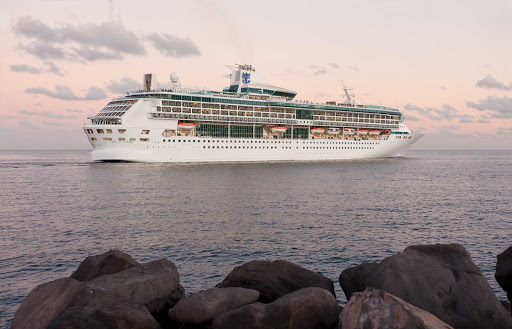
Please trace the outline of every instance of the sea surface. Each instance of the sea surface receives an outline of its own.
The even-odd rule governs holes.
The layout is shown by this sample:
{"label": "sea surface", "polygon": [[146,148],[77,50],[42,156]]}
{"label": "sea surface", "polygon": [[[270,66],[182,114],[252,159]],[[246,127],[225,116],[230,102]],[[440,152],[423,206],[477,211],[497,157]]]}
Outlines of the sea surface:
{"label": "sea surface", "polygon": [[360,161],[275,163],[187,164],[90,163],[86,151],[1,151],[0,156],[0,328],[8,328],[18,306],[34,286],[71,274],[85,257],[117,248],[144,262],[165,257],[176,263],[187,294],[211,287],[221,281],[234,267],[254,259],[285,259],[325,275],[334,281],[338,300],[343,304],[346,300],[337,280],[341,270],[369,261],[378,261],[414,244],[459,243],[466,247],[498,296],[505,300],[505,295],[494,279],[496,256],[512,244],[512,151],[409,151],[405,158]]}

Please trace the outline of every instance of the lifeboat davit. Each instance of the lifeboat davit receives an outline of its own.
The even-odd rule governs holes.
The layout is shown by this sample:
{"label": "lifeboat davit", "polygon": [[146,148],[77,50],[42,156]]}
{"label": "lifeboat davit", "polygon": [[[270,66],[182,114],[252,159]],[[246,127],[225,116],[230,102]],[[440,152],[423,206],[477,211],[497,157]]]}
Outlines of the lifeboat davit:
{"label": "lifeboat davit", "polygon": [[379,130],[370,130],[369,133],[369,135],[374,135],[372,136],[380,135],[381,133],[381,131]]}
{"label": "lifeboat davit", "polygon": [[311,128],[311,133],[316,134],[321,134],[325,132],[325,128]]}
{"label": "lifeboat davit", "polygon": [[329,129],[328,127],[327,133],[332,135],[336,135],[341,133],[341,129],[339,128],[334,127],[330,127]]}
{"label": "lifeboat davit", "polygon": [[368,134],[368,130],[366,129],[359,129],[358,132],[360,135],[364,135]]}
{"label": "lifeboat davit", "polygon": [[180,129],[183,129],[188,130],[193,129],[197,126],[196,125],[195,123],[182,122],[178,122],[177,126],[179,130]]}
{"label": "lifeboat davit", "polygon": [[274,126],[270,128],[273,133],[285,133],[287,131],[287,127],[281,126]]}
{"label": "lifeboat davit", "polygon": [[350,135],[355,133],[355,129],[351,128],[344,128],[344,133]]}

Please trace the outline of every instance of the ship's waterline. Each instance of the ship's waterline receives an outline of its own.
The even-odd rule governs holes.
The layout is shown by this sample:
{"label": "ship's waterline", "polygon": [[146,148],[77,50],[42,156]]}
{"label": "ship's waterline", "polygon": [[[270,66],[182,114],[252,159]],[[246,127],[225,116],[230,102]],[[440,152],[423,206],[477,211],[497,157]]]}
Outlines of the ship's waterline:
{"label": "ship's waterline", "polygon": [[90,118],[91,124],[83,127],[93,147],[92,159],[96,161],[117,160],[151,162],[220,162],[243,161],[305,161],[401,157],[423,134],[410,131],[405,124],[401,113],[396,109],[378,106],[356,104],[345,87],[345,103],[334,102],[318,103],[294,101],[296,93],[290,90],[270,85],[249,65],[236,65],[232,71],[230,85],[221,92],[179,89],[177,75],[170,75],[176,87],[169,90],[151,90],[150,79],[145,78],[145,89],[113,100],[95,116]]}

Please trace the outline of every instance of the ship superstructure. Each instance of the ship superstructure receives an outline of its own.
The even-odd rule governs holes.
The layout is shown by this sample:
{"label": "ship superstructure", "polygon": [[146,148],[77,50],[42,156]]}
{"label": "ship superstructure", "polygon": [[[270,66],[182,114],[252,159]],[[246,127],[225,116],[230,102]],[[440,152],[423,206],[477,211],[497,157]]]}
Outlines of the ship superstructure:
{"label": "ship superstructure", "polygon": [[345,87],[346,100],[341,102],[318,103],[295,100],[296,92],[270,84],[258,74],[251,65],[237,65],[231,67],[230,85],[221,92],[181,88],[177,74],[173,73],[170,78],[175,86],[171,89],[151,89],[151,76],[146,74],[143,89],[131,92],[110,102],[97,114],[89,118],[92,123],[83,127],[94,149],[91,154],[94,161],[186,162],[263,161],[322,160],[355,159],[403,156],[406,150],[420,138],[421,134],[410,131],[404,124],[402,115],[397,109],[381,106],[356,104]]}

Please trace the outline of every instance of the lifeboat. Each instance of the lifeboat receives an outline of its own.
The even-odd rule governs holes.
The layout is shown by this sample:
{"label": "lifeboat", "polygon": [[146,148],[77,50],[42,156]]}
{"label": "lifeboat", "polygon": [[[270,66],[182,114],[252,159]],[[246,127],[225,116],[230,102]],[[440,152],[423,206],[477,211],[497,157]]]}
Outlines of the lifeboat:
{"label": "lifeboat", "polygon": [[325,128],[311,128],[311,133],[316,134],[321,134],[325,132]]}
{"label": "lifeboat", "polygon": [[273,133],[285,133],[287,131],[287,127],[281,126],[274,126],[270,128]]}
{"label": "lifeboat", "polygon": [[359,135],[364,135],[368,134],[369,131],[366,129],[359,129],[358,131]]}
{"label": "lifeboat", "polygon": [[193,129],[197,126],[196,125],[195,123],[182,122],[178,122],[177,127],[179,128],[177,129],[181,129],[188,130]]}
{"label": "lifeboat", "polygon": [[344,133],[350,135],[354,134],[355,133],[355,129],[351,128],[344,128]]}
{"label": "lifeboat", "polygon": [[327,133],[331,135],[336,135],[341,133],[341,129],[339,128],[333,127],[331,127],[327,129]]}
{"label": "lifeboat", "polygon": [[370,130],[369,133],[369,135],[374,135],[372,136],[380,135],[381,133],[381,131],[379,130]]}

